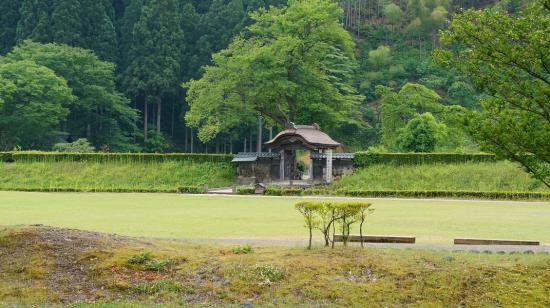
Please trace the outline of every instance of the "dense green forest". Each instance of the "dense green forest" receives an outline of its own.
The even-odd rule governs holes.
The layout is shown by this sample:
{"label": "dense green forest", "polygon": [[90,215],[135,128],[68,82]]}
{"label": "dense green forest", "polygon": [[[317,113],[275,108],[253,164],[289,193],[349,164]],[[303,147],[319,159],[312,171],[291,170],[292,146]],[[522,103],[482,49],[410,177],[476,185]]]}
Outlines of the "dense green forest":
{"label": "dense green forest", "polygon": [[[268,137],[269,128],[281,129],[285,120],[293,120],[300,124],[316,122],[351,149],[365,149],[371,146],[394,151],[461,151],[476,150],[477,146],[461,129],[457,114],[462,108],[475,109],[479,107],[479,93],[462,72],[453,68],[444,68],[433,63],[432,52],[440,45],[438,31],[447,28],[452,17],[465,9],[495,6],[494,1],[452,0],[343,0],[332,6],[331,1],[291,1],[292,10],[277,9],[287,5],[283,0],[29,0],[0,0],[0,81],[0,102],[0,149],[52,149],[54,144],[86,138],[97,151],[139,151],[232,152],[255,149],[258,117],[256,113],[236,107],[237,112],[224,114],[228,105],[226,99],[214,100],[230,95],[223,89],[218,93],[214,84],[202,81],[224,71],[212,72],[211,67],[246,63],[226,61],[230,53],[258,50],[246,45],[252,41],[271,46],[273,52],[266,62],[285,56],[277,51],[291,43],[283,40],[270,40],[269,36],[297,37],[292,29],[303,27],[304,20],[332,25],[324,38],[312,30],[314,43],[334,42],[332,50],[315,49],[299,60],[298,70],[306,70],[309,64],[321,66],[330,74],[316,76],[314,70],[308,71],[309,81],[298,80],[296,90],[275,82],[274,76],[267,76],[253,66],[256,74],[249,79],[237,74],[233,78],[267,82],[263,85],[239,83],[247,88],[247,94],[267,102],[283,91],[296,92],[297,109],[294,116],[278,121],[264,116],[263,140]],[[511,14],[520,9],[519,1],[498,2],[497,9]],[[193,110],[190,104],[201,100],[214,101],[214,105]],[[273,63],[263,63],[265,71],[277,71]],[[289,27],[281,30],[275,25],[277,17]],[[418,145],[418,136],[429,136]],[[263,114],[273,107],[265,105]],[[204,119],[205,112],[212,117]]]}

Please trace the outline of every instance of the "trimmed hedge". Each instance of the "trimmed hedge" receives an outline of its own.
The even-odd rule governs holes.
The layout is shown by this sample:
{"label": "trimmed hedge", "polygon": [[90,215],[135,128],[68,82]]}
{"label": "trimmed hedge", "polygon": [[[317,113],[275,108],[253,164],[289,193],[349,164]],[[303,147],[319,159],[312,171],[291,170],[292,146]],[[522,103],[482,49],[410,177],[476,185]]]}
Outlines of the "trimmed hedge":
{"label": "trimmed hedge", "polygon": [[361,152],[356,152],[354,159],[354,165],[356,168],[360,168],[376,164],[407,165],[428,164],[443,163],[441,164],[474,162],[494,162],[497,160],[495,154],[487,154],[483,153],[475,154],[445,153],[383,153]]}
{"label": "trimmed hedge", "polygon": [[190,153],[169,153],[165,154],[155,153],[69,153],[47,152],[5,152],[0,154],[1,161],[30,162],[60,162],[64,161],[75,162],[83,161],[90,162],[152,162],[175,161],[213,162],[220,162],[229,163],[233,159],[233,155],[225,154],[212,154]]}
{"label": "trimmed hedge", "polygon": [[403,197],[418,198],[473,198],[497,200],[550,200],[550,193],[536,192],[493,192],[471,191],[380,191],[358,190],[336,190],[336,195],[355,197],[388,197],[403,198]]}
{"label": "trimmed hedge", "polygon": [[12,152],[0,152],[0,162],[13,162]]}
{"label": "trimmed hedge", "polygon": [[34,192],[74,192],[107,193],[170,193],[193,194],[203,194],[205,190],[201,187],[195,186],[188,186],[184,187],[180,187],[176,189],[169,189],[147,188],[140,189],[130,188],[102,188],[98,189],[92,188],[60,188],[54,187],[32,188],[12,188],[2,189],[0,190],[7,191]]}

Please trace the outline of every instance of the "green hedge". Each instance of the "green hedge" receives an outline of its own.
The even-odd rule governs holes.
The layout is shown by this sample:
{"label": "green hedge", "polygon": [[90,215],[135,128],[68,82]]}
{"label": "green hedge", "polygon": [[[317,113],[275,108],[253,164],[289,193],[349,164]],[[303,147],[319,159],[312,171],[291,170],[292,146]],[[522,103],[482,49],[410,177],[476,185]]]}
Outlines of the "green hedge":
{"label": "green hedge", "polygon": [[0,152],[0,162],[12,162],[13,160],[12,153],[10,152]]}
{"label": "green hedge", "polygon": [[178,153],[169,153],[165,154],[151,153],[68,153],[46,152],[17,152],[5,153],[0,153],[1,161],[30,162],[59,162],[63,161],[76,162],[84,161],[89,162],[152,162],[175,161],[185,161],[187,160],[197,162],[231,162],[233,155],[222,154]]}
{"label": "green hedge", "polygon": [[388,191],[352,190],[338,190],[334,193],[337,195],[355,197],[375,197],[416,198],[460,198],[465,199],[472,198],[498,200],[550,200],[550,193],[534,192],[493,192],[471,191]]}
{"label": "green hedge", "polygon": [[452,163],[479,162],[495,162],[497,157],[493,154],[483,154],[485,153],[473,154],[447,153],[383,153],[361,152],[356,152],[354,160],[354,165],[356,168],[360,168],[375,164],[409,165],[443,163],[443,164]]}
{"label": "green hedge", "polygon": [[201,187],[197,186],[187,186],[183,187],[180,187],[176,189],[169,189],[147,188],[140,189],[132,188],[102,188],[98,189],[94,188],[60,188],[54,187],[32,188],[11,188],[3,189],[1,190],[8,191],[35,192],[82,192],[105,193],[170,193],[193,194],[203,194],[205,190]]}

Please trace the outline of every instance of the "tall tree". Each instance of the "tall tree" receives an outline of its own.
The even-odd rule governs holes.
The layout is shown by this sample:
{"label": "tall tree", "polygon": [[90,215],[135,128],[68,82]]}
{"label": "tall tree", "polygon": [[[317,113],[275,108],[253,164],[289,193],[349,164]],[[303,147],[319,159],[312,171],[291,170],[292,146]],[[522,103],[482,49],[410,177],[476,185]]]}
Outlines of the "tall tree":
{"label": "tall tree", "polygon": [[71,46],[82,46],[83,42],[82,35],[82,28],[83,24],[80,18],[80,0],[53,0],[53,4],[51,18],[51,30],[53,42],[70,45]]}
{"label": "tall tree", "polygon": [[92,142],[98,148],[103,145],[107,145],[111,150],[126,151],[136,150],[131,144],[131,138],[135,130],[136,111],[129,107],[129,101],[120,93],[116,91],[114,79],[114,64],[107,62],[101,61],[90,51],[57,44],[42,44],[26,41],[7,55],[8,59],[16,61],[28,60],[49,68],[66,80],[76,99],[69,107],[70,113],[65,125],[68,133],[73,139],[86,138]]}
{"label": "tall tree", "polygon": [[26,149],[49,149],[58,136],[60,123],[64,121],[69,112],[68,108],[73,100],[71,91],[64,79],[59,77],[51,70],[30,61],[10,61],[4,58],[0,58],[0,147],[4,150],[10,150],[15,146],[20,146]]}
{"label": "tall tree", "polygon": [[242,119],[259,113],[282,126],[295,121],[305,122],[318,121],[329,130],[337,126],[343,120],[349,121],[354,119],[360,122],[352,112],[361,99],[355,92],[349,79],[354,67],[353,43],[349,34],[344,30],[339,21],[342,11],[335,2],[324,0],[315,0],[303,1],[289,1],[289,6],[284,8],[272,8],[268,11],[262,10],[251,15],[255,23],[247,28],[247,35],[239,37],[225,50],[215,55],[213,59],[214,65],[206,67],[204,76],[187,84],[188,90],[188,99],[191,109],[185,117],[192,125],[199,128],[199,137],[205,141],[213,139],[217,134],[228,130]]}
{"label": "tall tree", "polygon": [[481,11],[469,10],[454,19],[449,30],[443,33],[442,40],[450,49],[436,51],[435,56],[441,64],[457,68],[466,74],[478,89],[484,91],[482,102],[482,110],[468,112],[465,118],[466,125],[473,137],[479,140],[484,148],[522,164],[526,170],[550,187],[550,30],[550,3],[546,0],[534,0],[526,5],[521,11],[513,15],[495,10],[485,10]]}
{"label": "tall tree", "polygon": [[82,47],[92,50],[101,59],[107,61],[114,62],[118,59],[117,50],[117,46],[116,30],[114,24],[114,9],[110,0],[80,0],[81,6],[81,12],[80,12],[82,27],[82,39],[83,37]]}
{"label": "tall tree", "polygon": [[142,8],[139,19],[134,27],[132,43],[128,58],[128,65],[124,73],[123,82],[128,94],[135,99],[142,98],[144,102],[144,139],[148,140],[148,122],[149,104],[156,104],[157,108],[156,130],[159,134],[161,130],[162,96],[176,91],[180,72],[182,43],[184,38],[181,26],[181,17],[179,13],[177,0],[152,0]]}
{"label": "tall tree", "polygon": [[22,0],[20,11],[20,18],[17,26],[16,37],[17,43],[27,39],[31,39],[38,42],[49,42],[52,40],[51,25],[51,16],[52,0]]}
{"label": "tall tree", "polygon": [[16,31],[17,23],[20,17],[19,13],[19,9],[21,5],[21,1],[4,0],[0,0],[0,12],[2,12],[0,15],[0,55],[7,53],[15,45],[16,39]]}

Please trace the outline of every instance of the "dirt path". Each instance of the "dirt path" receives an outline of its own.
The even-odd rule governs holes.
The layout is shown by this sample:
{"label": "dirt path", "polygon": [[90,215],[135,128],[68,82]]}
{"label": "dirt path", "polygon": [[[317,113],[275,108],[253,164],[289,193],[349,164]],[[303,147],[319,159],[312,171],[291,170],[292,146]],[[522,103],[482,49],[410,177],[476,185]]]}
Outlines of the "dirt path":
{"label": "dirt path", "polygon": [[[532,252],[536,253],[543,252],[550,253],[550,246],[545,245],[541,246],[527,246],[505,245],[456,245],[434,244],[379,244],[367,243],[365,247],[388,249],[410,249],[423,250],[446,251],[458,251],[487,252],[496,253],[500,252],[511,253],[509,252],[527,253]],[[268,247],[278,246],[287,247],[307,247],[307,240],[286,239],[282,238],[278,239],[246,238],[183,238],[174,240],[192,243],[199,243],[229,245],[240,245],[249,244],[253,246]],[[314,246],[319,247],[323,247],[324,243],[316,239]],[[359,246],[359,243],[350,243],[349,246]]]}

